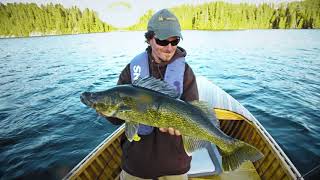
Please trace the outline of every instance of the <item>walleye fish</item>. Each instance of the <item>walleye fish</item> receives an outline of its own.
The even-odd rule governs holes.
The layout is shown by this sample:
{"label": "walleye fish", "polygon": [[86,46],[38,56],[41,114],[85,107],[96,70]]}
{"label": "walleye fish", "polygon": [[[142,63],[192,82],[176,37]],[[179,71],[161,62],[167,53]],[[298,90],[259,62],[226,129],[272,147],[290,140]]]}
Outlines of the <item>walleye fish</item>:
{"label": "walleye fish", "polygon": [[126,121],[125,128],[125,133],[129,141],[137,140],[139,124],[162,128],[167,128],[171,127],[180,131],[182,136],[185,151],[189,156],[195,151],[199,149],[208,147],[209,143],[217,145],[222,156],[222,165],[224,170],[233,170],[239,167],[241,163],[247,160],[254,161],[258,160],[263,157],[262,153],[254,147],[242,141],[230,137],[220,130],[218,121],[214,113],[209,108],[206,103],[196,101],[190,102],[186,102],[178,99],[179,93],[165,82],[151,77],[139,79],[131,85],[119,85],[105,91],[97,92],[85,92],[81,94],[81,101],[86,105],[94,109],[99,113],[108,117],[115,117]]}

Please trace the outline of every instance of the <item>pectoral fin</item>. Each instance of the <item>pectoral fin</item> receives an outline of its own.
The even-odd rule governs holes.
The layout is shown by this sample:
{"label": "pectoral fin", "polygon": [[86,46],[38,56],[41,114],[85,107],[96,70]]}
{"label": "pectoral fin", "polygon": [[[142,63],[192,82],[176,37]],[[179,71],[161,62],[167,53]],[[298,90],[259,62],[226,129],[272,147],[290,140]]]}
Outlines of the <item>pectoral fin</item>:
{"label": "pectoral fin", "polygon": [[190,156],[191,156],[193,152],[200,149],[205,148],[209,145],[211,144],[208,141],[200,140],[199,139],[187,136],[182,136],[184,148],[186,153]]}
{"label": "pectoral fin", "polygon": [[125,125],[125,132],[126,136],[131,143],[134,139],[134,141],[139,141],[140,139],[140,138],[137,133],[138,132],[139,124],[140,123],[132,122],[126,122]]}

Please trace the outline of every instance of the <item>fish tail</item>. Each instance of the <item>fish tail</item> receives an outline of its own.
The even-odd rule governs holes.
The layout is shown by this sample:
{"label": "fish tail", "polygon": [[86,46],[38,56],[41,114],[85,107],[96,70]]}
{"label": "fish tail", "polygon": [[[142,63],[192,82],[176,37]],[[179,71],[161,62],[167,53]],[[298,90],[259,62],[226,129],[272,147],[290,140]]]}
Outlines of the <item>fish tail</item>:
{"label": "fish tail", "polygon": [[253,162],[254,162],[260,159],[264,156],[259,150],[252,146],[246,143],[242,142],[240,142],[240,147],[237,148],[237,149],[230,153],[225,153],[222,151],[221,150],[222,160],[222,165],[224,170],[227,171],[232,171],[236,169],[245,161],[249,160]]}

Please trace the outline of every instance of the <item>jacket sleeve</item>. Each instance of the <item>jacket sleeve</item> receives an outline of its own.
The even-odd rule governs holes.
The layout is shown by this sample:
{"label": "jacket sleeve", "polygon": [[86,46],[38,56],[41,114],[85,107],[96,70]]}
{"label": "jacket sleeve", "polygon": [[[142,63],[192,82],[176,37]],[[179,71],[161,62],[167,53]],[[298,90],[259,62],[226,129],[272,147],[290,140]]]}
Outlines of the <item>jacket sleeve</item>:
{"label": "jacket sleeve", "polygon": [[[128,64],[123,70],[120,75],[118,80],[117,85],[126,84],[130,84],[131,82],[130,68],[130,64]],[[110,117],[106,117],[107,121],[108,120],[113,124],[118,125],[122,125],[120,124],[124,123],[124,120],[118,119],[119,118]]]}
{"label": "jacket sleeve", "polygon": [[183,93],[181,97],[182,100],[186,101],[190,101],[199,100],[199,97],[197,85],[196,78],[190,66],[186,63],[184,77],[184,88]]}

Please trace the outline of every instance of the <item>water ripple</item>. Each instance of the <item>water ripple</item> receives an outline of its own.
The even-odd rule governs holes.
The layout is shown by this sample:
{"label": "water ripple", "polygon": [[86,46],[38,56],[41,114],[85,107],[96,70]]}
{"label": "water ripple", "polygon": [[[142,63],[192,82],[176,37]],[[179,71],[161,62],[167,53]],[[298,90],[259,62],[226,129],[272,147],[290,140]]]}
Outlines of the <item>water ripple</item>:
{"label": "water ripple", "polygon": [[[88,153],[113,131],[116,127],[103,118],[98,116],[95,111],[86,107],[80,103],[79,97],[81,92],[103,90],[115,85],[121,71],[135,55],[146,49],[146,44],[142,41],[143,32],[115,32],[113,33],[87,34],[71,36],[55,36],[35,38],[11,39],[0,40],[1,59],[0,71],[0,127],[1,131],[0,144],[0,178],[5,179],[60,179]],[[320,36],[320,30],[312,31],[304,30],[298,31],[267,30],[263,31],[234,31],[230,32],[184,31],[184,40],[180,45],[187,50],[188,54],[186,60],[196,74],[205,76],[229,93],[243,104],[261,122],[283,149],[303,175],[320,161],[320,118],[318,114],[320,110],[320,86],[319,82],[320,76],[320,41],[315,40]],[[104,42],[121,42],[121,44],[108,43]]]}

